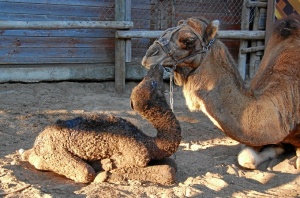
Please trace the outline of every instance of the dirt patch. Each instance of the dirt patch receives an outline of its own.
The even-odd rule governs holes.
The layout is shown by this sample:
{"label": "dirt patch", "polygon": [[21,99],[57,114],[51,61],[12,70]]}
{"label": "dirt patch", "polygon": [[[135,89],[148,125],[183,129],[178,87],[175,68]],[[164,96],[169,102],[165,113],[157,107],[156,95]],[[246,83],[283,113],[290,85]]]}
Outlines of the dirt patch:
{"label": "dirt patch", "polygon": [[263,163],[258,170],[247,170],[238,166],[236,158],[240,148],[239,143],[227,137],[219,130],[200,112],[189,112],[186,106],[180,88],[176,87],[174,91],[174,111],[181,124],[183,138],[178,151],[171,157],[177,164],[177,184],[170,186],[163,186],[155,184],[130,181],[117,184],[104,183],[78,184],[54,173],[38,171],[26,162],[22,162],[17,151],[22,148],[26,149],[31,148],[36,137],[48,124],[60,119],[72,118],[78,115],[93,113],[107,113],[127,119],[150,135],[155,135],[155,129],[130,108],[130,99],[131,90],[137,83],[131,82],[126,84],[126,90],[124,94],[117,94],[114,90],[114,82],[93,83],[59,82],[61,83],[11,84],[0,84],[0,197],[94,197],[197,197],[300,197],[300,184],[299,171],[294,168],[294,153],[283,154],[280,158]]}

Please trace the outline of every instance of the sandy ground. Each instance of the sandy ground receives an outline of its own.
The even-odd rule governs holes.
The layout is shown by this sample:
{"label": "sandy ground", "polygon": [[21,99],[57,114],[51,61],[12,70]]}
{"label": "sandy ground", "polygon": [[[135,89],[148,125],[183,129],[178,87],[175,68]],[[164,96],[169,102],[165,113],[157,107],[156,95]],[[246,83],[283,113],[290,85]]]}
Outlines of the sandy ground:
{"label": "sandy ground", "polygon": [[26,149],[31,148],[36,137],[44,127],[58,119],[72,118],[80,114],[99,113],[106,113],[125,118],[132,122],[150,135],[155,135],[155,129],[130,108],[129,98],[133,87],[138,83],[130,82],[126,84],[126,92],[122,94],[114,93],[114,82],[89,83],[67,82],[57,83],[15,84],[0,84],[0,197],[111,197],[193,197],[300,197],[300,183],[299,170],[294,169],[295,153],[286,153],[277,159],[266,162],[259,166],[258,170],[247,170],[238,166],[236,158],[241,146],[235,141],[227,137],[219,130],[200,112],[192,113],[188,110],[179,87],[175,87],[174,107],[176,115],[181,124],[183,139],[177,152],[171,157],[177,163],[177,183],[170,186],[163,186],[155,184],[130,181],[117,184],[103,183],[78,184],[54,173],[38,171],[26,162],[22,162],[17,151],[22,148]]}

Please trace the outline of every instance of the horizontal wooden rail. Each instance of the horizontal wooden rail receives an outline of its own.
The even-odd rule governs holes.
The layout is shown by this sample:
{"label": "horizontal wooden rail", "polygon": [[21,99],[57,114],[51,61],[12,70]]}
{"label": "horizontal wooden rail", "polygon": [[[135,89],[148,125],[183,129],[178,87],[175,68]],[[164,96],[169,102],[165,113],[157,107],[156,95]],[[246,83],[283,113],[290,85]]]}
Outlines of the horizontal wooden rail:
{"label": "horizontal wooden rail", "polygon": [[81,29],[88,28],[95,29],[99,28],[104,29],[126,29],[133,28],[133,22],[131,21],[0,21],[0,30],[4,30],[11,29],[9,30],[24,29],[48,29],[46,30],[53,29]]}
{"label": "horizontal wooden rail", "polygon": [[[254,39],[258,40],[260,39],[264,39],[265,37],[265,31],[238,31],[240,30],[234,31],[231,30],[227,31],[219,31],[218,34],[218,38],[229,39]],[[118,30],[120,31],[116,31],[116,38],[141,38],[157,38],[164,32],[162,31],[131,31],[133,30],[126,31]]]}
{"label": "horizontal wooden rail", "polygon": [[242,54],[251,53],[259,51],[263,51],[265,48],[265,46],[255,46],[257,47],[242,48],[241,47],[241,52]]}
{"label": "horizontal wooden rail", "polygon": [[246,7],[254,7],[263,8],[267,8],[267,4],[269,3],[265,2],[246,2]]}

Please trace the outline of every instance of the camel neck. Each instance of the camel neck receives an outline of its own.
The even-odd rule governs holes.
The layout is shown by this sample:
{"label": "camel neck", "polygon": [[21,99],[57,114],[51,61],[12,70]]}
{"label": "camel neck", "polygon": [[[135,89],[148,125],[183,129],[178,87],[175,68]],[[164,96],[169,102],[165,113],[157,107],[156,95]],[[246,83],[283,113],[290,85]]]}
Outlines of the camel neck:
{"label": "camel neck", "polygon": [[[243,85],[243,82],[235,66],[231,60],[229,52],[223,46],[215,44],[212,48],[211,51],[201,63],[201,64],[194,73],[189,76],[184,85],[183,90],[187,104],[190,110],[196,111],[200,110],[208,116],[214,124],[230,137],[242,143],[255,146],[256,145],[271,144],[275,142],[270,142],[271,138],[268,138],[264,130],[271,131],[269,134],[274,134],[274,131],[280,131],[280,116],[274,107],[272,101],[261,99],[259,101],[249,94]],[[261,137],[259,141],[257,137]]]}
{"label": "camel neck", "polygon": [[157,136],[153,140],[153,144],[147,146],[151,146],[153,148],[149,149],[152,153],[151,156],[154,156],[153,159],[162,159],[170,156],[177,151],[179,145],[181,140],[181,128],[179,122],[172,111],[168,106],[165,101],[165,105],[160,104],[158,107],[153,106],[146,111],[143,112],[143,117],[147,119],[154,127],[157,131]]}

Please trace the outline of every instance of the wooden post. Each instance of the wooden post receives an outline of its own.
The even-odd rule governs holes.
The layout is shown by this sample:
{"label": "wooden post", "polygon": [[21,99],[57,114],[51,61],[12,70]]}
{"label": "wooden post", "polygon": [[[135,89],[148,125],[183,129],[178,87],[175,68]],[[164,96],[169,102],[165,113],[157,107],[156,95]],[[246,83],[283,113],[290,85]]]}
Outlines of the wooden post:
{"label": "wooden post", "polygon": [[[241,40],[239,49],[238,62],[238,69],[240,73],[242,78],[245,79],[246,75],[246,65],[247,55],[242,53],[242,49],[248,47],[248,41],[246,40]],[[241,30],[249,30],[249,26],[250,10],[247,6],[247,4],[248,0],[244,0],[243,3],[242,15],[241,26]]]}
{"label": "wooden post", "polygon": [[[259,8],[259,15],[258,30],[266,30],[266,12],[267,8]],[[254,75],[256,73],[260,65],[262,57],[264,53],[264,49],[256,52],[256,57],[257,59],[255,65],[255,71]],[[265,45],[264,40],[258,40],[257,43],[257,48],[262,47],[260,48],[264,48]],[[262,2],[266,2],[269,0],[259,0]]]}
{"label": "wooden post", "polygon": [[[126,56],[126,64],[127,62],[131,62],[132,51],[131,40],[131,39],[126,39],[125,47],[126,49],[125,48]],[[131,0],[126,0],[126,8],[125,21],[131,21]]]}
{"label": "wooden post", "polygon": [[176,0],[172,0],[171,4],[172,2],[172,14],[171,23],[171,27],[173,27],[177,25],[177,22],[175,21],[176,17],[175,14],[176,16]]}
{"label": "wooden post", "polygon": [[[256,71],[257,66],[258,58],[256,55],[256,53],[250,53],[249,64],[249,78],[252,78],[254,75]],[[254,31],[258,30],[259,22],[260,13],[259,10],[261,10],[257,7],[255,7],[255,10],[253,14],[253,26],[252,30]],[[256,40],[252,40],[251,43],[251,47],[255,47],[257,46],[257,42]]]}
{"label": "wooden post", "polygon": [[268,41],[271,33],[272,27],[275,21],[275,16],[274,14],[275,10],[276,2],[275,0],[273,1],[274,0],[269,0],[268,2],[267,11],[266,28],[266,32],[265,43],[267,44]]}
{"label": "wooden post", "polygon": [[[115,89],[117,93],[123,93],[125,88],[126,68],[126,39],[122,39],[116,38],[115,41]],[[125,21],[131,18],[130,8],[131,6],[131,0],[115,0],[115,20],[118,21]]]}

